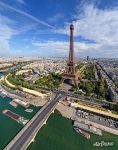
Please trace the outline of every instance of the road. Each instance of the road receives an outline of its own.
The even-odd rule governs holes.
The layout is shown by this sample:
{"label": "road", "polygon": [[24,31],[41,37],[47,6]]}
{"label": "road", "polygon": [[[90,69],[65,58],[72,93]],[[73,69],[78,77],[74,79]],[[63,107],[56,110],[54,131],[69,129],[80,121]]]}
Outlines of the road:
{"label": "road", "polygon": [[100,124],[107,127],[117,130],[118,130],[118,121],[117,123],[118,120],[116,119],[113,120],[113,118],[103,115],[96,114],[88,111],[86,110],[78,109],[76,113],[77,117],[80,118],[90,121],[95,123]]}
{"label": "road", "polygon": [[[65,96],[69,96],[69,97],[78,99],[78,100],[92,104],[94,104],[100,106],[104,106],[109,107],[112,103],[112,105],[116,105],[116,102],[112,102],[111,100],[111,102],[104,100],[100,100],[96,98],[92,98],[85,96],[77,94],[72,93],[74,92],[67,91],[69,92],[66,91],[55,89],[53,90],[52,91],[52,92],[56,93],[60,93]],[[50,89],[46,88],[40,87],[40,89],[46,91],[44,90],[48,91],[51,91]]]}
{"label": "road", "polygon": [[86,96],[78,95],[80,94],[75,94],[71,92],[59,91],[56,90],[52,92],[57,93],[55,92],[59,93],[58,92],[64,95],[69,97],[79,99],[77,100],[83,101],[88,103],[93,104],[100,106],[108,106],[108,108],[110,104],[111,104],[115,105],[116,103],[105,101],[107,100],[101,100],[94,98],[90,98]]}
{"label": "road", "polygon": [[29,138],[34,131],[37,127],[44,119],[45,117],[46,119],[47,114],[51,112],[49,111],[51,111],[54,106],[55,108],[55,106],[62,97],[61,95],[57,94],[53,100],[46,106],[48,107],[45,107],[43,111],[39,114],[31,124],[23,133],[17,140],[9,149],[10,150],[21,150],[23,145],[26,144],[29,139]]}

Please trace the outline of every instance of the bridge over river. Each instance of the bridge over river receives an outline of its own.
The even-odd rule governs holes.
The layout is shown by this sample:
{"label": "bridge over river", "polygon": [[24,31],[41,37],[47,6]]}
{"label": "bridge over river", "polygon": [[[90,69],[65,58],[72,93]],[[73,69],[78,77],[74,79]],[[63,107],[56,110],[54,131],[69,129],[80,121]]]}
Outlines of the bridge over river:
{"label": "bridge over river", "polygon": [[50,115],[55,108],[59,101],[64,99],[66,97],[64,97],[60,94],[56,94],[56,96],[50,101],[45,104],[35,115],[26,125],[12,140],[4,149],[5,150],[26,150],[32,140],[43,125]]}

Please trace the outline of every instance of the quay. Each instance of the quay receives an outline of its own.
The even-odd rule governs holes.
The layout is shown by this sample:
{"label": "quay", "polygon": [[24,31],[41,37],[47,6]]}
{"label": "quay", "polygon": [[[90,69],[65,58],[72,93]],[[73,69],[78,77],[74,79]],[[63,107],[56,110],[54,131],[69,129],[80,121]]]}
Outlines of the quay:
{"label": "quay", "polygon": [[5,86],[1,84],[0,85],[0,91],[4,92],[5,93],[7,97],[9,97],[13,99],[13,101],[11,101],[10,105],[15,105],[15,107],[16,107],[15,103],[27,108],[27,106],[28,108],[30,104],[27,102],[27,98],[22,94],[16,93],[11,89],[10,89]]}
{"label": "quay", "polygon": [[3,112],[3,114],[4,114],[14,120],[18,122],[19,122],[20,116],[17,114],[9,110],[5,109]]}
{"label": "quay", "polygon": [[19,105],[13,101],[10,101],[9,104],[15,108]]}
{"label": "quay", "polygon": [[29,106],[29,103],[28,102],[24,102],[24,101],[17,99],[15,99],[12,101],[26,108],[30,107]]}
{"label": "quay", "polygon": [[90,134],[83,130],[77,127],[74,127],[74,130],[81,135],[88,139],[90,139]]}
{"label": "quay", "polygon": [[56,94],[56,95],[52,100],[47,102],[35,115],[26,125],[12,140],[4,149],[5,150],[26,150],[29,145],[31,142],[33,140],[40,129],[45,123],[48,118],[54,110],[59,101],[65,99],[65,97],[64,97],[60,94]]}
{"label": "quay", "polygon": [[92,112],[96,113],[107,116],[107,117],[111,117],[117,119],[118,119],[118,115],[116,114],[114,114],[110,112],[99,110],[95,108],[92,108],[87,106],[81,105],[77,103],[73,102],[75,103],[71,103],[71,106],[77,108],[78,108]]}
{"label": "quay", "polygon": [[84,130],[90,132],[91,132],[98,135],[102,136],[102,131],[99,129],[93,126],[94,125],[85,124],[85,122],[74,121],[74,125],[73,126]]}
{"label": "quay", "polygon": [[19,123],[23,124],[24,125],[30,120],[25,119],[24,117],[20,116],[17,114],[9,110],[5,109],[4,111],[3,109],[3,114],[16,121]]}

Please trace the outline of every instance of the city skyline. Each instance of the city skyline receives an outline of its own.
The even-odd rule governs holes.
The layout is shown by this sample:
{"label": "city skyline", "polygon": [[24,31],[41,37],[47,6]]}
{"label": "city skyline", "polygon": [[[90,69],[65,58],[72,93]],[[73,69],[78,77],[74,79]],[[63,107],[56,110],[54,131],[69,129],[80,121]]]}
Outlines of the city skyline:
{"label": "city skyline", "polygon": [[0,41],[1,45],[0,50],[0,57],[6,57],[25,56],[54,57],[58,56],[63,57],[68,56],[69,38],[69,27],[70,23],[73,23],[75,27],[74,33],[76,57],[84,57],[84,58],[88,55],[91,57],[107,58],[114,57],[118,58],[118,22],[117,18],[118,14],[118,1],[112,0],[112,2],[109,0],[99,1],[95,0],[79,0],[81,1],[73,0],[60,2],[59,0],[53,1],[55,0],[35,0],[35,2],[32,0],[12,0],[9,2],[6,0],[0,0]]}

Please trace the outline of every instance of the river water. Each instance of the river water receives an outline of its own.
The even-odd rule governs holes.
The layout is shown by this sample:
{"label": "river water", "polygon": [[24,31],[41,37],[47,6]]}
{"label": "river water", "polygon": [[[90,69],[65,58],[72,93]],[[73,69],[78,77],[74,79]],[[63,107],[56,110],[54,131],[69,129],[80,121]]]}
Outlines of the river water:
{"label": "river water", "polygon": [[[31,113],[26,112],[24,107],[19,106],[16,108],[15,108],[8,103],[12,100],[12,99],[8,97],[1,97],[0,95],[0,150],[2,150],[11,140],[23,127],[23,125],[18,123],[10,118],[6,116],[2,113],[3,110],[8,109],[18,114],[19,115],[24,117],[25,118],[30,120],[34,115],[40,108],[41,107],[38,107],[30,106],[29,109],[33,109],[33,112]],[[0,78],[4,75],[1,71],[0,73]]]}
{"label": "river water", "polygon": [[[43,126],[39,133],[37,135],[34,143],[33,143],[29,146],[28,150],[117,150],[118,148],[118,136],[104,132],[102,137],[97,135],[91,134],[91,139],[89,140],[85,139],[85,138],[74,131],[72,125],[72,121],[68,119],[61,116],[61,115],[54,113],[56,114],[52,114],[47,122],[47,124]],[[105,143],[112,142],[113,146],[95,146],[96,141],[97,142],[101,142],[104,141]]]}
{"label": "river water", "polygon": [[26,112],[25,109],[26,108],[24,108],[20,106],[19,106],[16,108],[15,108],[8,103],[12,100],[12,99],[8,97],[0,97],[0,150],[2,150],[2,149],[6,144],[10,142],[10,141],[23,127],[23,125],[18,123],[10,118],[6,116],[3,114],[2,113],[3,110],[8,109],[28,119],[31,119],[34,115],[40,108],[38,107],[31,106],[28,108],[33,109],[33,112],[31,113]]}
{"label": "river water", "polygon": [[0,72],[0,78],[4,75],[2,74],[4,73]]}
{"label": "river water", "polygon": [[[95,135],[91,134],[91,139],[89,140],[86,139],[74,131],[72,125],[72,121],[68,119],[63,117],[57,113],[53,113],[48,120],[46,126],[45,124],[37,135],[34,143],[31,144],[28,148],[28,150],[117,150],[118,146],[118,136],[116,136],[112,134],[104,132],[102,137]],[[31,113],[25,112],[25,108],[19,106],[16,108],[12,107],[14,106],[9,105],[9,103],[12,99],[8,97],[0,97],[0,150],[2,150],[5,145],[9,143],[12,138],[23,128],[23,125],[22,125],[2,114],[3,109],[8,109],[28,119],[31,119],[34,115],[40,108],[38,107],[30,106],[30,110],[31,109],[35,110]],[[114,146],[103,146],[105,145],[99,146],[94,146],[94,143],[104,141],[105,143],[112,142]],[[0,76],[2,76],[2,73],[0,73]]]}

